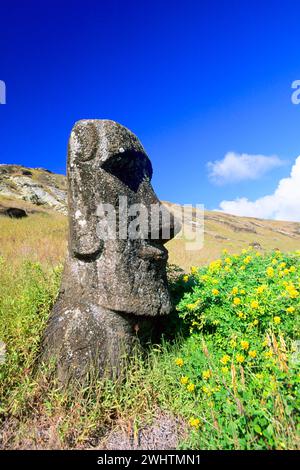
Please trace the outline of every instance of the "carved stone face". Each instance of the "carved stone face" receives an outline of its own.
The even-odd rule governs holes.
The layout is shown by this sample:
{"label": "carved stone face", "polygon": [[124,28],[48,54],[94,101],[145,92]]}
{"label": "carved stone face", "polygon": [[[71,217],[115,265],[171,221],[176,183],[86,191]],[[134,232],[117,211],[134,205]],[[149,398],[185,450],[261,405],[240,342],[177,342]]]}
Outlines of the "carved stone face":
{"label": "carved stone face", "polygon": [[[166,266],[168,254],[164,244],[174,236],[174,224],[171,216],[166,217],[167,210],[163,209],[164,213],[165,227],[162,222],[153,226],[150,234],[150,221],[151,208],[160,204],[151,185],[152,165],[141,144],[134,134],[122,126],[112,121],[102,120],[86,120],[77,122],[72,131],[69,143],[68,170],[70,235],[69,240],[69,259],[66,268],[67,272],[65,284],[74,283],[78,288],[79,296],[110,310],[138,315],[152,316],[167,314],[171,308],[166,279]],[[113,225],[113,221],[99,207],[114,208],[116,227],[116,236],[112,238],[104,238],[99,227]],[[137,216],[141,222],[147,220],[149,229],[142,237],[134,238],[128,230],[133,223],[138,229]],[[142,204],[145,213],[136,212],[134,204]],[[127,224],[124,230],[124,220]]]}

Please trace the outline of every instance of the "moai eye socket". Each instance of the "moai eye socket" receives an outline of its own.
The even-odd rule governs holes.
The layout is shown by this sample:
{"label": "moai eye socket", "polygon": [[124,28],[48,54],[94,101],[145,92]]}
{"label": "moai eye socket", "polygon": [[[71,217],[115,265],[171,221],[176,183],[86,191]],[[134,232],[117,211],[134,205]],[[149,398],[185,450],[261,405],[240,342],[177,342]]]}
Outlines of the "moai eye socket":
{"label": "moai eye socket", "polygon": [[102,164],[102,169],[119,179],[126,186],[133,191],[137,192],[140,185],[147,177],[150,181],[152,177],[152,166],[150,161],[144,153],[130,150],[131,151],[124,151],[113,155]]}

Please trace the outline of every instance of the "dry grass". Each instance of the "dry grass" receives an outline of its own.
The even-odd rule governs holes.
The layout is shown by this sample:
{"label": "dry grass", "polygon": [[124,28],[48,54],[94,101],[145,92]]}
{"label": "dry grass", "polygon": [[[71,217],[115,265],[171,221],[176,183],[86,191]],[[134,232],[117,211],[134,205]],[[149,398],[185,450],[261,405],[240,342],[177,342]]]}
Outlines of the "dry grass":
{"label": "dry grass", "polygon": [[[167,244],[170,262],[179,266],[188,271],[191,266],[200,266],[205,265],[211,261],[218,258],[224,249],[228,250],[229,254],[240,253],[242,249],[246,248],[252,244],[261,252],[267,252],[278,248],[284,252],[294,251],[300,249],[300,224],[293,222],[275,221],[233,216],[228,214],[217,212],[205,211],[204,222],[204,243],[202,249],[191,251],[187,251],[185,241],[181,239],[174,239]],[[165,203],[173,213],[178,215],[180,206],[170,203]],[[192,221],[200,220],[198,212],[193,211],[191,218]]]}
{"label": "dry grass", "polygon": [[[242,248],[246,248],[252,243],[257,243],[261,252],[279,248],[282,252],[294,251],[300,248],[300,224],[294,223],[273,221],[236,217],[221,213],[205,212],[205,221],[204,244],[202,249],[194,251],[187,251],[185,240],[175,239],[166,244],[169,251],[169,262],[177,265],[188,271],[192,265],[199,266],[204,265],[219,257],[225,247],[231,254],[241,252]],[[45,264],[56,265],[64,260],[67,244],[67,218],[60,214],[37,207],[23,201],[18,201],[17,206],[26,209],[30,215],[25,219],[13,220],[0,216],[0,255],[14,262],[18,262],[27,259]],[[2,206],[8,207],[12,201],[2,198],[0,202]]]}
{"label": "dry grass", "polygon": [[[38,377],[33,373],[35,361],[39,351],[40,339],[49,311],[57,293],[59,282],[59,274],[48,268],[62,262],[66,253],[67,218],[52,211],[41,210],[22,202],[29,210],[36,210],[24,219],[16,220],[0,217],[0,253],[7,261],[0,260],[0,336],[7,346],[9,362],[2,376],[2,396],[0,406],[5,419],[2,423],[0,448],[27,448],[103,448],[103,443],[107,438],[107,432],[116,426],[116,438],[120,440],[118,431],[125,429],[126,438],[130,439],[134,428],[134,437],[148,427],[152,436],[156,409],[187,419],[195,413],[195,403],[186,399],[185,389],[178,387],[179,373],[174,366],[175,358],[184,354],[189,358],[200,349],[192,341],[155,347],[144,362],[139,354],[132,364],[126,381],[120,385],[113,383],[100,383],[83,390],[74,397],[71,392],[62,395],[54,381],[50,386],[48,373],[41,371]],[[262,251],[272,248],[280,248],[284,251],[295,250],[300,248],[299,224],[251,220],[213,213],[206,213],[206,219],[204,248],[198,252],[186,251],[183,240],[174,240],[169,243],[170,261],[188,269],[192,265],[202,265],[219,257],[223,249],[227,248],[232,254],[254,242],[260,243]],[[185,445],[197,448],[239,448],[240,444],[224,443],[221,439],[228,434],[226,428],[219,440],[217,432],[213,443],[211,429],[200,434],[201,442],[188,441]],[[199,414],[209,421],[210,417],[206,415],[208,409],[202,398],[197,403]],[[290,440],[285,448],[296,448],[299,442]],[[21,263],[26,259],[32,262],[39,261],[43,266],[28,264]],[[246,229],[255,224],[255,232]],[[219,418],[224,419],[221,412]]]}
{"label": "dry grass", "polygon": [[0,217],[0,255],[12,263],[19,263],[27,259],[33,261],[38,261],[45,265],[55,266],[64,260],[66,250],[67,219],[63,216],[53,212],[37,212],[23,219],[11,219],[4,217]]}

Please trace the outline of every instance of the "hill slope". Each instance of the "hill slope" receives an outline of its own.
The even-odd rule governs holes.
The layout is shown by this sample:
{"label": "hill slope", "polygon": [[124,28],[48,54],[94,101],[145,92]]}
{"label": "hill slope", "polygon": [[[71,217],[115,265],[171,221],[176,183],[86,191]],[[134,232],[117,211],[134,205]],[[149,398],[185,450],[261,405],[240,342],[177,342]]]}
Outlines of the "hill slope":
{"label": "hill slope", "polygon": [[17,165],[10,165],[0,164],[0,197],[2,201],[6,202],[17,200],[28,202],[36,206],[54,209],[59,212],[66,214],[66,201],[67,193],[66,176],[55,174],[48,170],[40,168],[28,168]]}
{"label": "hill slope", "polygon": [[[13,206],[25,209],[30,217],[21,221],[15,221],[1,217],[0,248],[0,254],[11,257],[24,257],[28,254],[34,254],[37,260],[49,257],[53,263],[61,260],[65,251],[67,222],[65,217],[67,213],[66,200],[67,196],[66,177],[40,168],[33,169],[17,165],[0,165],[0,208]],[[177,264],[187,269],[192,265],[204,264],[218,257],[224,248],[228,249],[231,253],[237,252],[251,244],[257,249],[262,251],[278,248],[284,251],[291,251],[300,249],[300,223],[265,220],[253,218],[239,217],[219,212],[205,211],[204,218],[204,246],[201,250],[193,251],[187,251],[185,242],[182,238],[173,240],[167,244],[170,254],[170,262]],[[193,208],[185,223],[191,226],[202,222],[201,215]],[[168,202],[164,204],[176,215],[180,214],[181,206]]]}

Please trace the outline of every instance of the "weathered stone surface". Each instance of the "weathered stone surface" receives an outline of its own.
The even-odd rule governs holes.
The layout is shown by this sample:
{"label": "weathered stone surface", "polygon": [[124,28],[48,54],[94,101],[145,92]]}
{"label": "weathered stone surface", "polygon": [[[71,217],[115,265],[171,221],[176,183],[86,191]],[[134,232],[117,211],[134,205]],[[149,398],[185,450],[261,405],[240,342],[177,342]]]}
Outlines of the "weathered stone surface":
{"label": "weathered stone surface", "polygon": [[20,208],[13,207],[9,207],[9,208],[0,209],[0,214],[12,218],[18,218],[16,219],[27,217],[27,214],[25,210]]}
{"label": "weathered stone surface", "polygon": [[[112,121],[102,120],[84,120],[75,124],[70,137],[68,155],[69,215],[69,247],[60,294],[49,321],[44,340],[44,357],[55,356],[58,362],[58,374],[63,383],[74,377],[80,379],[94,366],[101,376],[106,372],[119,374],[123,359],[129,355],[138,334],[146,334],[154,327],[159,317],[170,313],[171,305],[166,276],[167,251],[163,244],[175,234],[172,216],[168,227],[158,226],[159,239],[151,240],[149,234],[143,238],[133,239],[121,236],[121,228],[116,239],[104,239],[99,234],[99,222],[103,222],[104,213],[99,213],[99,204],[110,204],[116,211],[118,221],[126,209],[119,207],[120,197],[126,197],[128,207],[141,202],[147,209],[153,204],[160,204],[151,186],[152,168],[151,163],[141,144],[134,134],[122,126]],[[165,237],[164,228],[170,228],[170,235]]]}

